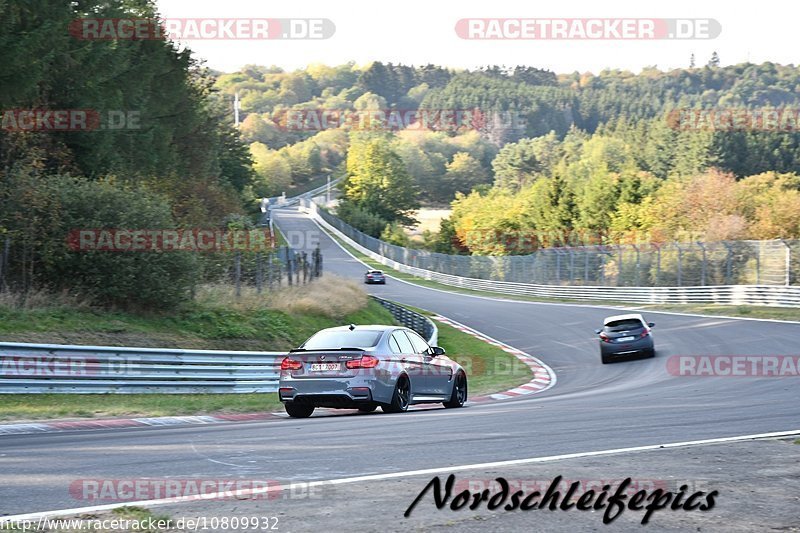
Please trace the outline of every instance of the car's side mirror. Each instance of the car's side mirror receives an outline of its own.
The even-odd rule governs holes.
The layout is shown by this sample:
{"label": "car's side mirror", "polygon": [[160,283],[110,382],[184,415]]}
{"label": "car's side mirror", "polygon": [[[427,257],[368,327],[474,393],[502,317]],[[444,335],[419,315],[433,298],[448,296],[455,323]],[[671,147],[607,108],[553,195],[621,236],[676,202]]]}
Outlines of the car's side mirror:
{"label": "car's side mirror", "polygon": [[594,332],[599,335],[602,331],[602,329],[595,329]]}
{"label": "car's side mirror", "polygon": [[651,322],[650,323],[649,321],[648,326],[652,328],[653,327],[655,326],[655,323]]}
{"label": "car's side mirror", "polygon": [[446,353],[444,348],[442,348],[438,346],[432,346],[431,349],[431,355],[434,356],[438,356],[443,355]]}

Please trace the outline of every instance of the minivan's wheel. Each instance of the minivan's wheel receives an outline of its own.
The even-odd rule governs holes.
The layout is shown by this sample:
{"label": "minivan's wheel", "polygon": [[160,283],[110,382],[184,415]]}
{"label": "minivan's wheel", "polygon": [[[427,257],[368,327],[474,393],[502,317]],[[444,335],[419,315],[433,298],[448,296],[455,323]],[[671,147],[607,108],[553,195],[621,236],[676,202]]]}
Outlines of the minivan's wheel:
{"label": "minivan's wheel", "polygon": [[358,410],[363,413],[369,413],[375,411],[377,408],[377,404],[371,404],[363,405],[359,407],[358,406]]}
{"label": "minivan's wheel", "polygon": [[467,377],[463,372],[459,372],[456,376],[451,396],[449,401],[442,403],[447,408],[458,408],[463,406],[467,398]]}
{"label": "minivan's wheel", "polygon": [[385,413],[398,413],[407,411],[409,404],[411,395],[410,380],[405,376],[401,376],[398,380],[396,384],[391,403],[389,404],[383,404],[381,407]]}
{"label": "minivan's wheel", "polygon": [[284,404],[286,411],[290,417],[297,418],[305,418],[310,417],[313,413],[316,408],[312,405],[296,404],[293,402],[288,402]]}

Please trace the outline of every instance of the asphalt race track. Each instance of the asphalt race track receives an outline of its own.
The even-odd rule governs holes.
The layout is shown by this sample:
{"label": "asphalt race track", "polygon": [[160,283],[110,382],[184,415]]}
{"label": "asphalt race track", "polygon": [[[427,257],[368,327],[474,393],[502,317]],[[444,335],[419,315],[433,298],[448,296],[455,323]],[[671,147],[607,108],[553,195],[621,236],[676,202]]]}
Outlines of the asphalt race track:
{"label": "asphalt race track", "polygon": [[[542,359],[557,372],[557,386],[526,399],[470,405],[458,410],[435,409],[395,415],[343,415],[202,427],[93,431],[0,437],[0,513],[15,514],[81,507],[93,504],[70,495],[69,486],[77,479],[170,478],[269,479],[284,482],[323,480],[527,458],[800,429],[798,378],[682,377],[669,375],[665,362],[670,355],[797,355],[800,324],[648,313],[645,318],[656,323],[654,333],[658,357],[601,366],[593,329],[599,327],[603,317],[617,312],[608,308],[516,302],[454,294],[424,288],[389,278],[387,285],[364,286],[372,294],[425,308],[453,319]],[[311,220],[291,209],[277,213],[279,226],[293,242],[301,234],[309,247],[320,241],[326,271],[361,281],[365,267],[338,247]],[[392,522],[402,521],[402,513],[426,481],[425,477],[399,495],[397,506],[380,511]],[[281,510],[286,517],[292,517],[293,502],[287,500]],[[376,512],[354,507],[353,513]],[[599,518],[593,524],[602,529]]]}

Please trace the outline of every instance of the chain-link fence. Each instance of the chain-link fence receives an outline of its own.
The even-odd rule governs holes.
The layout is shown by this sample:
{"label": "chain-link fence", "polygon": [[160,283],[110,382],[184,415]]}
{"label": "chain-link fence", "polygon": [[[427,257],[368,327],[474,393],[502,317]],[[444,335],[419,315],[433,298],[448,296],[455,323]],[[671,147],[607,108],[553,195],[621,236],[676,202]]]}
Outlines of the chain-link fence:
{"label": "chain-link fence", "polygon": [[331,225],[364,247],[389,259],[410,266],[450,275],[489,280],[550,285],[586,285],[626,287],[736,285],[793,285],[800,279],[800,240],[698,242],[607,246],[609,245],[545,248],[528,255],[500,256],[480,256],[450,255],[392,245],[358,231],[322,208],[318,208],[319,215]]}
{"label": "chain-link fence", "polygon": [[319,248],[314,249],[310,254],[305,251],[299,252],[287,246],[282,246],[269,253],[248,253],[236,252],[228,260],[222,277],[235,285],[237,295],[240,294],[242,285],[248,285],[256,288],[258,294],[265,290],[271,290],[284,284],[289,286],[305,284],[322,275],[322,255]]}

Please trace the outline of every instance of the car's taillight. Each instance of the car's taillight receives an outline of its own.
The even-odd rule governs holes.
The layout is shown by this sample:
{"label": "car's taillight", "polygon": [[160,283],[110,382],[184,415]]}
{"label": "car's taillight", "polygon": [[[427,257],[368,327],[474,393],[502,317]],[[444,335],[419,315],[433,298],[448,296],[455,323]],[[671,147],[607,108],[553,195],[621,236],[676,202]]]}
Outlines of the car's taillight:
{"label": "car's taillight", "polygon": [[297,370],[302,369],[303,365],[301,361],[294,360],[289,357],[285,357],[281,363],[281,370]]}
{"label": "car's taillight", "polygon": [[364,355],[359,359],[351,360],[346,362],[346,366],[348,369],[367,368],[373,368],[379,364],[379,359],[373,356],[368,355]]}
{"label": "car's taillight", "polygon": [[600,333],[600,337],[601,341],[606,342],[610,342],[610,340],[608,336],[604,333]]}
{"label": "car's taillight", "polygon": [[649,335],[649,331],[645,330],[640,334],[640,338],[643,338],[648,336]]}

